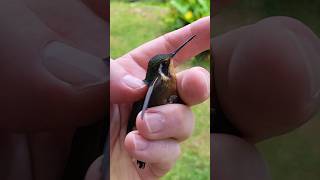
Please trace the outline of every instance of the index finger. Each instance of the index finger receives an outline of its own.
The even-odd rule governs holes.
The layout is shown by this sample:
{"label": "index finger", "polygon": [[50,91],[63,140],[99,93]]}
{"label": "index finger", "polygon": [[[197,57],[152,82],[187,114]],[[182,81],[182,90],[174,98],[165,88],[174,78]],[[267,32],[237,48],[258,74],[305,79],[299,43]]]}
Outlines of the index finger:
{"label": "index finger", "polygon": [[149,59],[150,59],[157,54],[163,54],[172,52],[182,44],[189,38],[194,35],[197,36],[181,50],[174,58],[175,66],[198,54],[210,48],[210,17],[204,17],[184,27],[174,31],[166,34],[157,38],[156,39],[144,44],[125,55],[119,58],[118,57],[118,61],[126,61],[131,60],[133,61],[146,70]]}

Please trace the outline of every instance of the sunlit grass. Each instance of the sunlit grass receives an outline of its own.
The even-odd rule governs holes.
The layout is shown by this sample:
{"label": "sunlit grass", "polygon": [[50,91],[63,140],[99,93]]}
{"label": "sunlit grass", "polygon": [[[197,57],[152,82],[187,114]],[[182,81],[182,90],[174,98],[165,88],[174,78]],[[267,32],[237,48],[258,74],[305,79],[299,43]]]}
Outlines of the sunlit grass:
{"label": "sunlit grass", "polygon": [[113,59],[117,58],[142,44],[151,40],[163,34],[164,32],[165,26],[162,20],[163,15],[166,13],[167,9],[162,7],[154,6],[142,3],[133,3],[115,2],[111,2],[110,21],[110,52]]}

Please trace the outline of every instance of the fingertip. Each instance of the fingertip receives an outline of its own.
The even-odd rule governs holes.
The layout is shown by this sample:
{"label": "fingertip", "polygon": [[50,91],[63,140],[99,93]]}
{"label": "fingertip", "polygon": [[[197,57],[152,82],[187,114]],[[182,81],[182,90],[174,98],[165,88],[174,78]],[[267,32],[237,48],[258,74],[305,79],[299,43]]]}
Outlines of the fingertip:
{"label": "fingertip", "polygon": [[187,70],[178,75],[178,90],[181,97],[188,105],[192,105],[200,103],[204,101],[209,98],[210,92],[210,76],[209,72],[205,69],[201,67],[194,67],[192,68]]}
{"label": "fingertip", "polygon": [[[167,104],[150,108],[147,110],[144,119],[141,119],[141,116],[137,115],[136,126],[140,135],[145,138],[149,140],[159,140],[169,138],[175,139],[179,142],[183,141],[190,137],[193,131],[194,125],[194,120],[195,122],[194,116],[190,107],[182,104]],[[179,129],[179,131],[176,130]]]}
{"label": "fingertip", "polygon": [[120,79],[121,83],[123,83],[124,87],[134,90],[139,90],[146,86],[146,84],[141,80],[129,74],[126,74],[125,76]]}
{"label": "fingertip", "polygon": [[148,133],[145,132],[148,132],[148,127],[147,127],[145,122],[142,118],[141,116],[141,112],[137,115],[136,122],[136,126],[140,134],[144,136]]}
{"label": "fingertip", "polygon": [[111,102],[116,104],[119,103],[124,103],[133,102],[138,100],[143,97],[144,94],[147,88],[146,89],[146,84],[140,79],[132,75],[125,70],[121,65],[116,62],[111,62],[110,75],[110,98]]}
{"label": "fingertip", "polygon": [[136,126],[138,130],[140,135],[141,135],[145,138],[150,139],[156,139],[157,135],[161,134],[161,132],[164,128],[166,119],[167,118],[164,112],[168,108],[164,108],[167,106],[159,106],[149,109],[145,112],[144,119],[142,119],[141,115],[141,111],[137,117],[136,124]]}
{"label": "fingertip", "polygon": [[135,147],[134,142],[134,137],[136,133],[137,132],[133,131],[129,133],[128,133],[125,139],[124,144],[125,147],[128,152],[130,153],[134,152]]}

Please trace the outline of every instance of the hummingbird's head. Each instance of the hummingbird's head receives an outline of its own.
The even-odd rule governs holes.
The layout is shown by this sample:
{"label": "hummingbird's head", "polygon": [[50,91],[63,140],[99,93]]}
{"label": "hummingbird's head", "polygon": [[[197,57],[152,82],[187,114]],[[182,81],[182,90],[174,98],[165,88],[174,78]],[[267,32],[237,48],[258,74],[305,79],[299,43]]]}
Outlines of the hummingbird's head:
{"label": "hummingbird's head", "polygon": [[170,66],[173,66],[172,61],[172,55],[170,54],[160,54],[158,55],[157,55],[152,58],[151,59],[148,64],[148,68],[146,77],[144,81],[148,84],[149,84],[155,79],[158,77],[169,78],[171,77]]}
{"label": "hummingbird's head", "polygon": [[150,85],[154,79],[155,80],[157,77],[164,78],[171,78],[174,72],[173,73],[174,69],[173,66],[172,59],[183,47],[195,37],[195,35],[191,37],[181,45],[174,51],[172,53],[166,54],[159,54],[155,56],[149,61],[148,66],[147,72],[145,80],[144,80],[146,84]]}

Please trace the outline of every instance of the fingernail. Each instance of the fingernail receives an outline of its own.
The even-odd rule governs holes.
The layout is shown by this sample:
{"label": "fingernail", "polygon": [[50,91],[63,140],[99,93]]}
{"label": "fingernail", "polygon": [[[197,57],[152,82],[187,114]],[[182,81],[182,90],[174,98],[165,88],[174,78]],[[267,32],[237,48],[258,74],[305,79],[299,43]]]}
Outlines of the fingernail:
{"label": "fingernail", "polygon": [[107,78],[106,67],[102,60],[102,59],[85,52],[79,50],[66,44],[56,41],[54,41],[49,43],[44,47],[43,54],[44,55],[43,62],[44,67],[54,76],[59,79],[75,87],[83,88],[96,85],[105,83]]}
{"label": "fingernail", "polygon": [[133,139],[134,144],[135,148],[135,150],[139,151],[143,151],[144,150],[148,147],[148,143],[140,137],[137,135],[135,135]]}
{"label": "fingernail", "polygon": [[151,133],[155,133],[158,132],[163,129],[164,125],[164,116],[158,113],[147,113],[144,115],[144,119],[149,132]]}
{"label": "fingernail", "polygon": [[122,78],[122,82],[129,87],[133,89],[137,89],[141,88],[145,86],[145,84],[142,80],[135,77],[131,75],[127,75]]}

